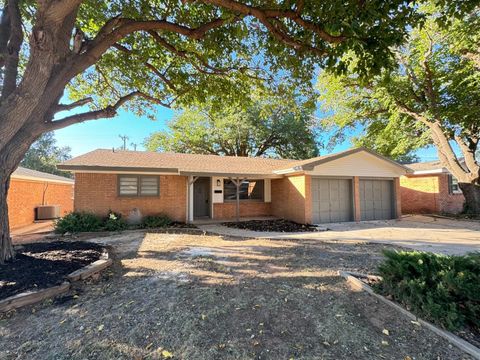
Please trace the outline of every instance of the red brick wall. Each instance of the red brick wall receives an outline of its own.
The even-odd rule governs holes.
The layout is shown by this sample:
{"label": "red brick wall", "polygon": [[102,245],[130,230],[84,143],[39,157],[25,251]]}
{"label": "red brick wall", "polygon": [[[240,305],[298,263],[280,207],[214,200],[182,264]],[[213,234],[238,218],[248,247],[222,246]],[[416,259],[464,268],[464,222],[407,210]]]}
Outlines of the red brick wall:
{"label": "red brick wall", "polygon": [[[271,216],[271,203],[248,201],[240,202],[240,217]],[[227,202],[225,203],[213,203],[213,219],[234,219],[236,216],[236,202]]]}
{"label": "red brick wall", "polygon": [[43,193],[46,186],[45,197],[45,205],[60,205],[62,215],[73,211],[73,184],[50,183],[12,178],[8,195],[9,219],[11,229],[19,228],[33,223],[35,219],[35,207],[42,204]]}
{"label": "red brick wall", "polygon": [[465,199],[462,193],[456,193],[450,194],[449,191],[448,178],[448,174],[442,174],[439,176],[440,180],[440,193],[439,202],[440,212],[445,213],[451,213],[453,214],[462,212]]}
{"label": "red brick wall", "polygon": [[187,178],[186,176],[166,175],[160,175],[160,197],[119,197],[117,191],[117,185],[118,175],[114,174],[90,173],[77,173],[75,176],[75,202],[74,206],[76,211],[82,211],[91,212],[101,215],[106,215],[110,209],[120,213],[126,217],[132,209],[138,208],[143,215],[154,215],[162,213],[168,215],[172,220],[186,222]]}
{"label": "red brick wall", "polygon": [[457,213],[463,211],[464,196],[461,194],[449,194],[448,183],[448,174],[413,175],[403,176],[400,178],[402,213]]}
{"label": "red brick wall", "polygon": [[272,213],[274,216],[291,220],[300,223],[306,223],[311,222],[312,213],[311,204],[311,198],[310,194],[311,188],[310,183],[311,179],[310,176],[299,175],[297,176],[292,176],[280,179],[275,179],[271,181]]}

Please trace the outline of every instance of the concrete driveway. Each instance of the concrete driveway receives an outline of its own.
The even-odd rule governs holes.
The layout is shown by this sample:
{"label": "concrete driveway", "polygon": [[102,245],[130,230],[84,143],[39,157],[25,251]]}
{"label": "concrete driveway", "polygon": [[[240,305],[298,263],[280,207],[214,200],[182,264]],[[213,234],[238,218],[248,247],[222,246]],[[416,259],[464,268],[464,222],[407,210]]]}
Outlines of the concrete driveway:
{"label": "concrete driveway", "polygon": [[357,223],[345,223],[325,224],[329,231],[293,233],[260,232],[231,228],[217,224],[200,225],[199,227],[205,231],[222,235],[258,238],[283,239],[313,239],[344,242],[366,242],[391,244],[422,251],[428,251],[443,254],[461,255],[469,252],[480,251],[480,222],[475,221],[454,220],[416,215],[404,217],[400,220],[376,221]]}

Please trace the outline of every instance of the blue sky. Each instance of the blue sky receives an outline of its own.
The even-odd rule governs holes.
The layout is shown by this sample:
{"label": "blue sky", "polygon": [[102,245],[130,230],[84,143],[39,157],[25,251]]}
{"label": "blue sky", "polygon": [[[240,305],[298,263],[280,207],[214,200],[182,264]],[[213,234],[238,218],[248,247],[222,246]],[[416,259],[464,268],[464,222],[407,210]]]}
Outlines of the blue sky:
{"label": "blue sky", "polygon": [[[132,143],[137,143],[137,150],[144,150],[143,145],[144,140],[153,132],[165,129],[168,120],[172,118],[174,114],[173,110],[158,106],[156,109],[156,120],[152,121],[146,117],[139,117],[126,111],[120,110],[118,115],[114,118],[108,119],[96,120],[70,126],[55,132],[57,141],[60,146],[70,146],[72,156],[77,156],[98,148],[119,148],[123,143],[118,135],[125,135],[129,137],[127,144],[128,148],[133,149]],[[418,155],[422,161],[429,161],[437,158],[436,151],[432,148],[419,150]],[[344,150],[352,146],[348,140],[343,143],[336,146],[332,151],[333,152]],[[88,111],[88,107],[77,109],[77,112]],[[320,153],[324,156],[328,152],[324,150]],[[322,116],[317,111],[317,116]]]}

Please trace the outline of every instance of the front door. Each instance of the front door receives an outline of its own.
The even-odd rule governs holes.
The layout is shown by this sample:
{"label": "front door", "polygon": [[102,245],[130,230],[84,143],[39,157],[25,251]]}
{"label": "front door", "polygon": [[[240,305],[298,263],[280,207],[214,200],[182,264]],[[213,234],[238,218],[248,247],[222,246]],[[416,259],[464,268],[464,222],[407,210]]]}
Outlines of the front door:
{"label": "front door", "polygon": [[210,178],[206,177],[199,177],[194,183],[194,218],[210,217]]}

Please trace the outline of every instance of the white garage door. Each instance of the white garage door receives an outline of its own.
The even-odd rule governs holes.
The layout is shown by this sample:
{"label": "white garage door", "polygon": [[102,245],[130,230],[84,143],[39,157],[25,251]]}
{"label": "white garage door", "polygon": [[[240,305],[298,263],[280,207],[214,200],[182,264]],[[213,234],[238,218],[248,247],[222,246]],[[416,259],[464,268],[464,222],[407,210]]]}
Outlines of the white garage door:
{"label": "white garage door", "polygon": [[382,220],[394,218],[393,191],[393,180],[373,179],[360,179],[359,183],[360,185],[360,202],[361,220]]}
{"label": "white garage door", "polygon": [[353,221],[353,215],[352,181],[349,179],[330,179],[312,178],[312,219],[314,224],[323,223]]}

